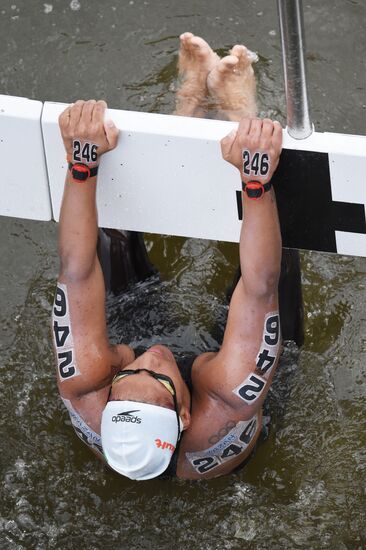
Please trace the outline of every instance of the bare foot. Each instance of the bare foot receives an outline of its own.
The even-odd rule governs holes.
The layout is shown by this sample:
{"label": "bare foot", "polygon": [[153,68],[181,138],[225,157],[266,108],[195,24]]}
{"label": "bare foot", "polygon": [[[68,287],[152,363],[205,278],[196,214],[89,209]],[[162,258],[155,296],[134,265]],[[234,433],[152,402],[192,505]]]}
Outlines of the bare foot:
{"label": "bare foot", "polygon": [[209,74],[207,80],[208,89],[215,102],[221,116],[230,120],[240,120],[243,116],[254,117],[257,115],[256,95],[256,83],[252,64],[256,59],[256,54],[251,53],[244,45],[236,45],[232,49],[229,55],[219,60]]}
{"label": "bare foot", "polygon": [[214,52],[206,41],[201,38],[191,33],[187,32],[180,35],[179,70],[179,74],[182,79],[182,83],[176,94],[176,110],[174,114],[186,116],[203,116],[204,112],[204,106],[207,99],[208,92],[207,85],[207,77],[219,60],[218,55]]}

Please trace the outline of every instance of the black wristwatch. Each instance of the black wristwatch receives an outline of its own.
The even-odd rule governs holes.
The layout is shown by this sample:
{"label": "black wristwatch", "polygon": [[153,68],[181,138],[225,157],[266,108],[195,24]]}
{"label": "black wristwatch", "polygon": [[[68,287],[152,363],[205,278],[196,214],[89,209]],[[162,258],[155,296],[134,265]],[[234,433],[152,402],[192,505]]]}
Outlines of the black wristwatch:
{"label": "black wristwatch", "polygon": [[99,165],[95,166],[91,168],[85,164],[81,163],[74,163],[74,164],[70,162],[68,166],[72,176],[72,179],[76,182],[85,182],[90,178],[96,176],[98,172]]}
{"label": "black wristwatch", "polygon": [[270,181],[264,184],[256,180],[252,180],[247,183],[242,182],[242,190],[246,193],[248,198],[253,200],[257,200],[261,199],[264,195],[264,193],[270,190],[272,185]]}

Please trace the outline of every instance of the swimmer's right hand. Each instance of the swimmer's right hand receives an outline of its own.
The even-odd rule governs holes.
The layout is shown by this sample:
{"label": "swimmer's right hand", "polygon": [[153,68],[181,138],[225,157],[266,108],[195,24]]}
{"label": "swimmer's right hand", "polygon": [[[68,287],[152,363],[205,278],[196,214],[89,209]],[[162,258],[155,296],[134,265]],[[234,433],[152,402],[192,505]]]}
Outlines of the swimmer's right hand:
{"label": "swimmer's right hand", "polygon": [[104,121],[105,112],[107,108],[106,102],[102,100],[100,101],[91,100],[87,101],[79,100],[67,108],[59,117],[59,125],[61,132],[68,159],[71,161],[73,156],[73,144],[74,140],[79,140],[81,144],[88,143],[97,145],[97,151],[96,158],[90,159],[90,163],[83,158],[81,160],[87,164],[97,164],[101,155],[115,148],[118,141],[119,130],[111,120]]}
{"label": "swimmer's right hand", "polygon": [[[251,180],[257,180],[264,184],[270,180],[277,167],[282,148],[282,128],[279,122],[274,122],[269,119],[249,118],[243,118],[239,123],[238,129],[233,131],[221,140],[221,145],[222,155],[225,160],[235,166],[240,172],[242,181],[247,182]],[[257,167],[249,164],[257,152],[261,154],[256,156],[258,165],[258,159],[262,159],[264,153],[266,156],[264,165]],[[247,166],[245,167],[244,151],[248,151],[247,162]]]}

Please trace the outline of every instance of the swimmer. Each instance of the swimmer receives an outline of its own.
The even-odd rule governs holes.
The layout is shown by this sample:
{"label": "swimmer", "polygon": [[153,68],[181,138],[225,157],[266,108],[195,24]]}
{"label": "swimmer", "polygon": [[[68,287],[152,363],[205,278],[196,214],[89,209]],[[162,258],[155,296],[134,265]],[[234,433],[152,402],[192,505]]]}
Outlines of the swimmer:
{"label": "swimmer", "polygon": [[[105,101],[77,101],[61,114],[59,124],[69,164],[60,215],[59,232],[60,269],[52,315],[53,336],[59,391],[77,433],[101,459],[119,474],[135,480],[146,480],[169,474],[186,479],[211,478],[231,473],[251,455],[261,430],[262,406],[277,367],[281,345],[278,292],[281,258],[281,238],[274,190],[270,182],[278,163],[282,145],[282,130],[279,123],[252,117],[256,113],[254,77],[246,48],[236,45],[228,58],[219,59],[202,39],[185,32],[181,39],[180,70],[184,82],[177,96],[177,114],[203,116],[207,96],[230,121],[240,119],[238,128],[221,141],[223,161],[232,164],[243,182],[243,206],[245,214],[240,237],[240,260],[242,274],[232,295],[222,347],[218,352],[208,352],[196,357],[192,367],[192,395],[182,377],[173,354],[166,346],[154,345],[136,359],[133,349],[126,344],[113,346],[108,341],[105,310],[105,287],[101,265],[96,252],[98,231],[96,201],[97,174],[101,156],[115,148],[118,140],[118,131],[113,122],[104,120],[106,107]],[[247,92],[240,91],[243,81],[249,83]]]}

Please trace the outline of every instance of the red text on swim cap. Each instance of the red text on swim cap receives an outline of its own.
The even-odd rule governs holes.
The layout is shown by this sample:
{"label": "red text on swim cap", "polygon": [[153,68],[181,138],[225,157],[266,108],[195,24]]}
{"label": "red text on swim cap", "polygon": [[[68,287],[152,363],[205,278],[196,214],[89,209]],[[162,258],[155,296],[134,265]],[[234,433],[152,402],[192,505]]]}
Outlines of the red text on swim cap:
{"label": "red text on swim cap", "polygon": [[162,442],[161,439],[155,439],[155,442],[157,447],[163,449],[161,450],[167,449],[172,452],[176,451],[175,450],[175,448],[172,444],[168,442]]}

